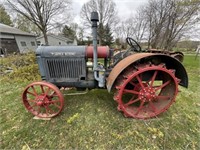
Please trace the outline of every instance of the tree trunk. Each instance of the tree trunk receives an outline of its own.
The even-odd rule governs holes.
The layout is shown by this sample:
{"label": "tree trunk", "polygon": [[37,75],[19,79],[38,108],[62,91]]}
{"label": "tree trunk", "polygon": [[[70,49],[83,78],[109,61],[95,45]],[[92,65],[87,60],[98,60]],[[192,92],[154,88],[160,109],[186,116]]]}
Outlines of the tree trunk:
{"label": "tree trunk", "polygon": [[102,44],[102,40],[100,36],[99,38],[99,46],[103,45]]}
{"label": "tree trunk", "polygon": [[152,41],[151,42],[151,48],[153,49],[157,49],[158,47],[157,48],[157,43],[155,39]]}
{"label": "tree trunk", "polygon": [[43,31],[44,41],[45,39],[45,45],[49,45],[48,41],[47,32],[45,31]]}

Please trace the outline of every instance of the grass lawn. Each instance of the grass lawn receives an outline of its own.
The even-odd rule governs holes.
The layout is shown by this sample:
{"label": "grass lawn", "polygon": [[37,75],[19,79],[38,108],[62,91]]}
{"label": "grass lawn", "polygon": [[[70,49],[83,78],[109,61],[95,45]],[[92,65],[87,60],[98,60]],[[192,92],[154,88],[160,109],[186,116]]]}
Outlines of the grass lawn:
{"label": "grass lawn", "polygon": [[177,101],[171,106],[169,110],[157,118],[146,120],[140,120],[125,118],[121,113],[117,111],[117,103],[112,99],[113,95],[108,93],[106,90],[91,90],[87,95],[71,96],[65,96],[65,104],[64,109],[60,115],[48,121],[40,120],[35,120],[31,114],[26,111],[21,100],[21,94],[24,89],[30,82],[26,81],[17,83],[11,81],[9,82],[1,81],[0,88],[0,104],[0,125],[1,129],[0,138],[0,143],[1,149],[76,149],[128,149],[132,150],[133,149],[139,150],[144,149],[163,149],[170,150],[189,149],[200,150],[200,89],[200,59],[194,60],[195,55],[186,55],[184,62],[189,78],[189,88],[187,89],[180,87],[180,92],[177,97]]}

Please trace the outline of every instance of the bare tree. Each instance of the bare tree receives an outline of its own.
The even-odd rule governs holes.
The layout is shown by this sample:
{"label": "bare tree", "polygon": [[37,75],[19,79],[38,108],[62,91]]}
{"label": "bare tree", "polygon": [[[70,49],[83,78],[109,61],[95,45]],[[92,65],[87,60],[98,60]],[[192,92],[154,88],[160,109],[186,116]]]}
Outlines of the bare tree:
{"label": "bare tree", "polygon": [[23,16],[19,14],[17,14],[16,18],[14,18],[13,22],[14,26],[23,31],[32,33],[38,36],[40,36],[42,34],[40,29],[34,24],[29,20]]}
{"label": "bare tree", "polygon": [[[97,11],[99,14],[99,31],[103,30],[103,29],[106,25],[110,25],[109,26],[112,30],[114,25],[116,22],[117,17],[116,4],[112,1],[114,0],[91,0],[89,1],[83,5],[81,11],[80,15],[83,20],[84,25],[88,27],[92,26],[91,25],[90,16],[92,11]],[[100,32],[98,34],[99,38],[99,42],[101,46],[102,36],[103,34]]]}
{"label": "bare tree", "polygon": [[141,41],[145,39],[145,34],[147,30],[147,23],[144,18],[146,17],[143,12],[143,8],[141,7],[137,12],[135,16],[134,16],[132,20],[133,20],[133,26],[132,35],[136,40],[137,41],[140,43]]}
{"label": "bare tree", "polygon": [[168,15],[167,22],[165,27],[165,31],[162,36],[166,38],[162,44],[163,48],[167,49],[171,49],[183,36],[193,29],[195,24],[200,22],[198,19],[197,14],[198,16],[198,11],[200,11],[200,2],[196,0],[194,0],[189,2],[187,1],[179,1],[176,3],[172,3],[171,5],[172,7],[170,12],[172,12]]}
{"label": "bare tree", "polygon": [[69,10],[70,2],[69,0],[7,0],[10,7],[15,11],[25,17],[33,23],[40,29],[44,36],[46,46],[47,44],[48,46],[47,31],[51,28],[52,22],[55,22],[55,17],[60,17],[58,16],[62,14],[68,10]]}
{"label": "bare tree", "polygon": [[137,14],[136,15],[132,15],[132,13],[129,18],[128,18],[124,21],[119,22],[116,28],[115,29],[115,36],[123,43],[127,37],[131,37],[136,40],[136,41],[140,43],[145,37],[145,33],[147,29],[147,21],[143,18],[145,17],[143,13],[142,14],[142,9],[139,9]]}
{"label": "bare tree", "polygon": [[117,42],[119,45],[125,42],[125,38],[127,37],[127,32],[125,32],[126,30],[125,29],[126,25],[125,27],[125,22],[123,21],[119,22],[118,21],[118,25],[117,23],[116,26],[114,30],[114,37],[116,38]]}
{"label": "bare tree", "polygon": [[170,9],[169,1],[172,1],[170,0],[150,0],[147,6],[143,9],[143,13],[145,14],[145,18],[143,19],[146,19],[148,26],[148,41],[149,45],[148,45],[149,47],[151,43],[151,47],[156,48],[158,47],[159,39],[160,41],[162,30],[163,32],[164,25],[166,22],[166,18],[167,20],[168,13]]}
{"label": "bare tree", "polygon": [[146,19],[148,26],[148,40],[149,46],[150,44],[152,48],[160,48],[171,49],[189,30],[193,28],[195,24],[199,21],[197,16],[199,11],[200,11],[200,4],[199,0],[193,0],[189,1],[185,0],[150,0],[148,4],[144,9],[144,13],[146,17],[143,19]]}

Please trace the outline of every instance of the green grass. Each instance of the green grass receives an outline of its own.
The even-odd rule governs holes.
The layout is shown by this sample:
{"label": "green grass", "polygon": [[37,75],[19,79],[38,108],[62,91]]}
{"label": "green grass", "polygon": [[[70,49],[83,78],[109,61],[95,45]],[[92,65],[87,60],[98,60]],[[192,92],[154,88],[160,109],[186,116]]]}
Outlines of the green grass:
{"label": "green grass", "polygon": [[140,120],[125,118],[121,113],[117,111],[117,105],[112,98],[114,96],[105,90],[91,90],[87,95],[71,96],[65,96],[65,104],[64,109],[60,115],[48,121],[40,120],[34,120],[32,115],[25,110],[21,100],[21,94],[28,83],[28,81],[22,82],[9,82],[1,81],[0,88],[1,102],[0,109],[0,124],[1,130],[0,141],[1,149],[85,149],[139,149],[137,150],[146,149],[164,149],[168,150],[191,149],[197,150],[200,149],[200,145],[199,141],[200,137],[200,123],[199,125],[200,116],[199,112],[200,108],[200,92],[199,94],[200,69],[199,60],[194,60],[195,55],[186,55],[183,63],[188,73],[189,79],[189,88],[187,89],[180,87],[181,91],[177,97],[177,101],[171,106],[169,110],[157,118],[146,120]]}

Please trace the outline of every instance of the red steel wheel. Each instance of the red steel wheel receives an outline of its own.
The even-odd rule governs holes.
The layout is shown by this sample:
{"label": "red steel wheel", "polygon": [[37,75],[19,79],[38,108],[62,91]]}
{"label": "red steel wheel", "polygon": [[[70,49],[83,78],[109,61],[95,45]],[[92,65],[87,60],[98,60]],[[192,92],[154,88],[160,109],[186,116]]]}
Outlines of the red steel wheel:
{"label": "red steel wheel", "polygon": [[169,69],[167,69],[164,64],[156,65],[147,64],[145,65],[140,65],[135,68],[137,69],[132,69],[132,72],[130,72],[130,68],[124,73],[123,78],[118,81],[118,85],[116,86],[117,92],[113,98],[118,102],[118,110],[123,112],[126,117],[129,117],[141,119],[145,119],[154,117],[162,113],[168,109],[172,104],[175,100],[175,98],[178,92],[178,85],[179,79],[176,78],[174,72],[176,71]]}
{"label": "red steel wheel", "polygon": [[64,99],[63,95],[58,88],[54,85],[50,83],[46,82],[35,82],[30,84],[29,84],[24,91],[22,95],[22,99],[23,103],[28,111],[32,113],[32,114],[41,118],[49,118],[53,117],[57,115],[62,111],[64,104]]}

